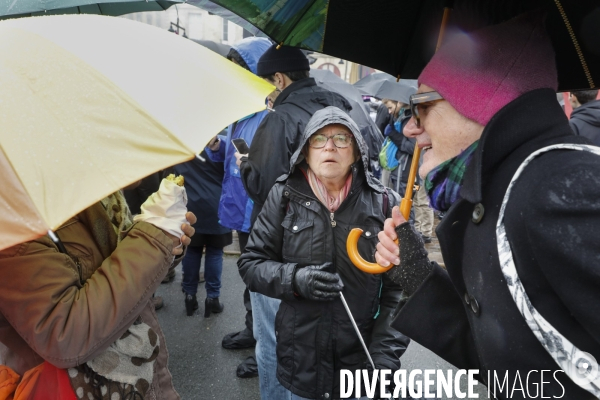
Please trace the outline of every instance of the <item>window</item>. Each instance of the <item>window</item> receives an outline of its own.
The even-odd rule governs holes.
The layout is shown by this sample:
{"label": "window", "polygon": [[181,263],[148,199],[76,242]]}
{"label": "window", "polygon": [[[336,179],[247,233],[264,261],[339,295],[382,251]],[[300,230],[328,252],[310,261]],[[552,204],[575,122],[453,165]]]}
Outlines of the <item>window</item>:
{"label": "window", "polygon": [[229,22],[227,19],[223,19],[223,23],[222,40],[223,42],[227,42],[228,41],[229,33]]}

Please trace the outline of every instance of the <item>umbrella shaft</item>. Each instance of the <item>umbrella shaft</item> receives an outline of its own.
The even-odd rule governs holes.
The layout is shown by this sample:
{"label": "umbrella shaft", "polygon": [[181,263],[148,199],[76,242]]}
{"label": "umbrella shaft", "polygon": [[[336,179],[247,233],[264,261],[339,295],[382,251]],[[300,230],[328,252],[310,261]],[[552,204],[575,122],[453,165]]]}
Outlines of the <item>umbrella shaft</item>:
{"label": "umbrella shaft", "polygon": [[349,317],[357,335],[360,341],[370,363],[373,368],[373,370],[375,370],[375,366],[373,361],[368,350],[360,332],[347,303],[342,293],[340,291],[340,298]]}

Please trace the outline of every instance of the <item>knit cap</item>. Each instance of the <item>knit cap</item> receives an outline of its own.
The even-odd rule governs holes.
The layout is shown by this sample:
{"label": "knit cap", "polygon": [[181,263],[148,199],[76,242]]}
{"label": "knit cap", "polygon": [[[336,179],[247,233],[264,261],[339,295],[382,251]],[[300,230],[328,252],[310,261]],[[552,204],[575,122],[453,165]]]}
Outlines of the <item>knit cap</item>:
{"label": "knit cap", "polygon": [[550,88],[557,92],[558,81],[555,57],[551,42],[543,24],[543,15],[532,11],[500,24],[483,28],[469,34],[465,33],[457,34],[441,47],[422,72],[419,78],[419,84],[424,84],[434,89],[462,115],[485,126],[496,113],[507,104],[521,95],[532,90],[542,88]]}
{"label": "knit cap", "polygon": [[273,45],[259,58],[257,69],[257,75],[262,77],[271,75],[277,72],[308,71],[310,68],[308,59],[300,49],[287,46],[282,46],[277,50],[277,45]]}

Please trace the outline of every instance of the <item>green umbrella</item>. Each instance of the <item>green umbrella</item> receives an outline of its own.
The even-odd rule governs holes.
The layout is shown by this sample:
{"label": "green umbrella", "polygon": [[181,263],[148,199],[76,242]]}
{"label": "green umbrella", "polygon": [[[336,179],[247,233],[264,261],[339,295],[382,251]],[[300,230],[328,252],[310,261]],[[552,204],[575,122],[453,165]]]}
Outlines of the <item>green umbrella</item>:
{"label": "green umbrella", "polygon": [[415,79],[435,52],[436,43],[445,7],[453,8],[448,21],[448,31],[468,32],[485,26],[502,22],[524,12],[540,8],[547,11],[547,29],[555,48],[561,91],[592,88],[600,86],[600,10],[597,0],[426,0],[212,0],[212,2],[231,11],[252,24],[278,43],[315,51],[338,57],[378,69],[404,79]]}
{"label": "green umbrella", "polygon": [[184,0],[161,1],[149,0],[112,0],[100,1],[96,0],[92,1],[80,0],[57,0],[53,1],[35,0],[14,0],[0,2],[0,19],[59,14],[93,14],[115,16],[136,12],[153,11],[163,11],[175,4],[184,3]]}

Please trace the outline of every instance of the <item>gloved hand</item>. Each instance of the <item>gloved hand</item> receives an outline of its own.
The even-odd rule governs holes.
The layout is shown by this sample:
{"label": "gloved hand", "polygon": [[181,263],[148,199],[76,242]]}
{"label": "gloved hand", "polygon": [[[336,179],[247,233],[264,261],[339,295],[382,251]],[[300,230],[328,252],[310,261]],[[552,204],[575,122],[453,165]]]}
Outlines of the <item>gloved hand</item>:
{"label": "gloved hand", "polygon": [[331,273],[326,270],[332,266],[332,263],[328,262],[321,265],[315,266],[308,266],[301,268],[297,268],[294,275],[293,282],[294,289],[296,294],[303,298],[311,300],[323,301],[332,300],[338,297],[343,287],[340,277],[337,273]]}
{"label": "gloved hand", "polygon": [[433,267],[428,259],[428,255],[421,238],[410,223],[406,222],[397,226],[395,230],[399,241],[400,265],[394,267],[387,272],[389,278],[402,287],[405,295],[410,296],[418,289],[422,282],[426,279]]}

